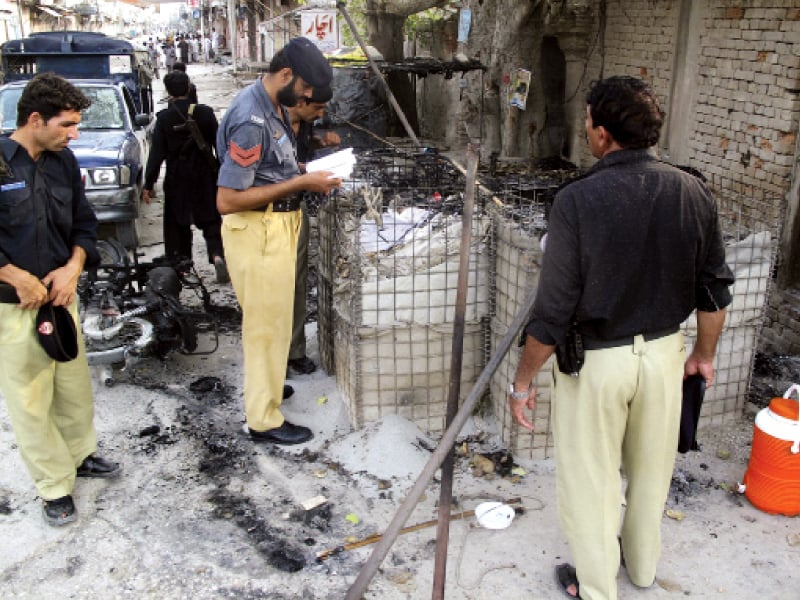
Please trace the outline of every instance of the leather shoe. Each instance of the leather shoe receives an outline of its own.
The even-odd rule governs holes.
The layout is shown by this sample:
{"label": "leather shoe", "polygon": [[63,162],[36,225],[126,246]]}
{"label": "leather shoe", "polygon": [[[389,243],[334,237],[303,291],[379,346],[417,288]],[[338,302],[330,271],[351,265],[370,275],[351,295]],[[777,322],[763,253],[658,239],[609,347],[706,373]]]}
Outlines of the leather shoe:
{"label": "leather shoe", "polygon": [[299,374],[309,374],[314,372],[317,368],[316,364],[305,355],[300,358],[288,360],[287,366]]}
{"label": "leather shoe", "polygon": [[303,426],[295,425],[285,420],[281,426],[263,431],[256,431],[248,428],[251,437],[254,441],[261,442],[269,442],[284,445],[291,445],[303,443],[313,438],[313,434],[309,428]]}
{"label": "leather shoe", "polygon": [[292,386],[284,384],[283,388],[282,397],[284,400],[289,398],[290,397],[294,394],[294,389]]}
{"label": "leather shoe", "polygon": [[76,473],[78,477],[100,478],[113,478],[119,475],[121,468],[119,464],[107,460],[95,455],[88,455],[78,468]]}

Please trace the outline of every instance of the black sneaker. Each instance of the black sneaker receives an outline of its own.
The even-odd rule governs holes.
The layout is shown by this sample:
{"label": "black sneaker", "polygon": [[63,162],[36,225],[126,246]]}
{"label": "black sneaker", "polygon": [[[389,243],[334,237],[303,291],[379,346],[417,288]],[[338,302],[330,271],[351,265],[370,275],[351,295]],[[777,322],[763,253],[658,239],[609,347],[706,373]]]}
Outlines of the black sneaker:
{"label": "black sneaker", "polygon": [[314,372],[317,368],[316,364],[306,356],[296,359],[289,359],[287,365],[291,369],[300,374],[309,374]]}
{"label": "black sneaker", "polygon": [[45,520],[48,525],[56,527],[65,525],[76,520],[77,516],[76,509],[72,498],[69,494],[65,496],[51,500],[44,500],[43,507],[43,515]]}

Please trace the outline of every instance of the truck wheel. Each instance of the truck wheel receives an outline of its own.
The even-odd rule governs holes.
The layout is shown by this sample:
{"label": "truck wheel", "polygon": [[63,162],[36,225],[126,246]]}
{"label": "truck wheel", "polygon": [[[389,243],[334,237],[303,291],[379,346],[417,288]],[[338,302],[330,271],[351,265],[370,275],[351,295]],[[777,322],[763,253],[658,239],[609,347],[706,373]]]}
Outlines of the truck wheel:
{"label": "truck wheel", "polygon": [[138,246],[139,237],[136,219],[131,221],[117,223],[115,224],[116,234],[116,238],[125,248],[134,249]]}

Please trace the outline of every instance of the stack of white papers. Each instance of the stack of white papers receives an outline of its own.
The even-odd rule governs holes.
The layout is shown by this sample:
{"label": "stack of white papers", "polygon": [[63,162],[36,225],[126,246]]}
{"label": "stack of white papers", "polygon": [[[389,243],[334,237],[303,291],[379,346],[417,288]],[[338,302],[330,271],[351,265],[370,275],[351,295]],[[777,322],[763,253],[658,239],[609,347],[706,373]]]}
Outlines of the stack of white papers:
{"label": "stack of white papers", "polygon": [[344,179],[349,178],[356,163],[356,159],[353,153],[353,148],[347,148],[306,163],[306,172],[329,171],[332,173],[331,178],[335,178]]}

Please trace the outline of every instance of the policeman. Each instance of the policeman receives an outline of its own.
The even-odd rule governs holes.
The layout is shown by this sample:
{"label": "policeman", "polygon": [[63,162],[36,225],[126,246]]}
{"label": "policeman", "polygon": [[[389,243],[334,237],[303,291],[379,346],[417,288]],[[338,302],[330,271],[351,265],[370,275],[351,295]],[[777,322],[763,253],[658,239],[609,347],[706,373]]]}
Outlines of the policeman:
{"label": "policeman", "polygon": [[[316,365],[306,354],[305,327],[308,266],[309,220],[305,201],[302,207],[302,223],[299,237],[294,302],[293,326],[288,365],[290,369],[300,374],[310,374],[316,370]],[[314,135],[312,122],[323,117],[327,103],[333,96],[333,90],[327,85],[325,88],[315,88],[311,97],[301,98],[297,104],[288,110],[296,140],[296,148],[301,170],[305,170],[305,164],[310,158],[313,151],[318,148],[337,145],[342,141],[336,132],[328,131],[320,135]]]}
{"label": "policeman", "polygon": [[[76,509],[71,495],[76,477],[112,477],[118,475],[120,466],[94,455],[97,445],[93,416],[93,396],[86,355],[80,332],[76,296],[77,282],[84,265],[100,262],[96,247],[96,218],[85,196],[78,164],[67,144],[78,137],[77,128],[83,111],[91,102],[69,82],[52,74],[41,74],[32,79],[24,88],[17,107],[17,130],[0,141],[0,212],[0,384],[22,458],[44,503],[45,522],[56,527],[76,520]],[[37,309],[49,301],[55,306],[66,307],[76,324],[78,343],[77,357],[63,363],[51,357],[40,344],[37,332]],[[49,333],[43,321],[38,327],[41,334]]]}
{"label": "policeman", "polygon": [[217,207],[223,218],[222,236],[231,280],[243,313],[242,340],[244,359],[244,404],[248,431],[253,440],[284,444],[304,443],[314,436],[309,429],[286,421],[280,410],[291,335],[298,235],[301,223],[300,204],[302,191],[327,193],[342,183],[329,172],[300,173],[294,147],[294,137],[286,107],[295,105],[301,96],[309,97],[314,89],[330,85],[332,70],[321,52],[307,38],[295,38],[274,55],[266,74],[236,97],[221,121],[217,137],[217,150],[222,162],[218,180]]}

